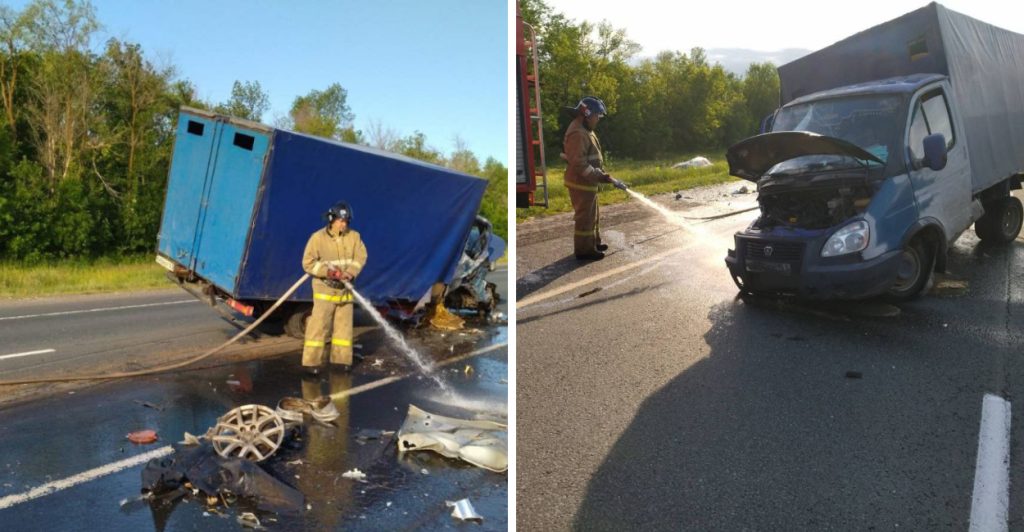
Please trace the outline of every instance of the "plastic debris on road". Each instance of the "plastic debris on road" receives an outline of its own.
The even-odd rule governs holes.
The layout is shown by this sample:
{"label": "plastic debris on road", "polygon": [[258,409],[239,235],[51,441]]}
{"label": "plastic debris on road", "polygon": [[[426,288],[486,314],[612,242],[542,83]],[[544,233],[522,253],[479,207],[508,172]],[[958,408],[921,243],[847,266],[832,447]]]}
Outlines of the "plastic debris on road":
{"label": "plastic debris on road", "polygon": [[244,527],[258,529],[262,529],[260,521],[254,513],[250,512],[244,512],[237,517],[237,522]]}
{"label": "plastic debris on road", "polygon": [[454,502],[450,501],[446,501],[446,506],[453,508],[451,516],[462,521],[475,521],[479,523],[483,523],[483,517],[476,512],[469,499],[462,499]]}
{"label": "plastic debris on road", "polygon": [[132,432],[126,435],[126,438],[133,443],[140,444],[147,444],[156,442],[159,439],[155,430],[141,430]]}
{"label": "plastic debris on road", "polygon": [[342,474],[342,477],[355,480],[366,480],[366,474],[361,471],[357,468],[355,468]]}
{"label": "plastic debris on road", "polygon": [[309,400],[293,397],[286,397],[280,400],[277,406],[276,413],[290,425],[297,425],[304,423],[304,415],[308,415],[318,422],[327,424],[339,417],[340,414],[330,397],[323,396],[313,400]]}
{"label": "plastic debris on road", "polygon": [[400,453],[415,451],[433,451],[447,457],[460,459],[476,466],[496,472],[506,472],[508,467],[507,444],[507,425],[487,420],[467,420],[436,415],[410,404],[406,419],[398,433],[398,449]]}

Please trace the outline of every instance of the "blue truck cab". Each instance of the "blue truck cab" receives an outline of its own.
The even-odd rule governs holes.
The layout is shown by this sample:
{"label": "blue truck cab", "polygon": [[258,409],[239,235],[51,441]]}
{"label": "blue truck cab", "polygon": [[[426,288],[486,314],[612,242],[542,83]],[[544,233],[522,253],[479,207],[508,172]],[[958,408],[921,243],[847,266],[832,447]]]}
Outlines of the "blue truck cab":
{"label": "blue truck cab", "polygon": [[973,224],[983,242],[1011,243],[1020,232],[1024,209],[1010,191],[1021,188],[1024,164],[1024,37],[931,4],[779,68],[782,106],[773,115],[770,131],[738,142],[726,152],[731,174],[757,183],[760,216],[746,229],[737,233],[725,261],[737,286],[744,292],[790,294],[812,299],[853,299],[884,295],[895,300],[909,300],[926,288],[933,270],[944,271],[948,246]]}

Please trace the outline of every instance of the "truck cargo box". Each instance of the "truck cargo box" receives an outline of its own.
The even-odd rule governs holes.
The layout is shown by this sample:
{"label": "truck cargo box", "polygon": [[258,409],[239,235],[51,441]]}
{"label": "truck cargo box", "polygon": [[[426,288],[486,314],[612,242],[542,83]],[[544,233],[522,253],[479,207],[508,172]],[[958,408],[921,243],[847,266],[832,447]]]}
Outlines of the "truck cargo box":
{"label": "truck cargo box", "polygon": [[963,121],[969,149],[974,193],[979,192],[1024,170],[1024,36],[991,25],[950,10],[934,2],[905,15],[857,34],[778,68],[782,105],[799,97],[828,89],[911,74],[932,73],[948,76],[953,90],[952,95]]}
{"label": "truck cargo box", "polygon": [[[159,261],[168,267],[198,277],[239,301],[275,300],[302,275],[301,256],[310,234],[326,225],[323,213],[336,201],[347,200],[354,210],[351,226],[361,234],[370,256],[355,287],[376,305],[398,300],[417,301],[427,294],[434,283],[450,283],[477,213],[488,181],[445,168],[368,147],[333,141],[189,108],[181,108],[158,244]],[[312,301],[311,287],[307,282],[290,300]]]}

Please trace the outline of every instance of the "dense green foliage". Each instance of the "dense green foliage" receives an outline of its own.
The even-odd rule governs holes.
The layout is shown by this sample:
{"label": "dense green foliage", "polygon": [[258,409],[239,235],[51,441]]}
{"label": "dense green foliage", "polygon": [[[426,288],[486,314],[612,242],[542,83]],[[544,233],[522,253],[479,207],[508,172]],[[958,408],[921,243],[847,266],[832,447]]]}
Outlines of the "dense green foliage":
{"label": "dense green foliage", "polygon": [[[257,81],[235,81],[228,102],[207,102],[197,98],[195,86],[172,67],[156,66],[137,44],[111,39],[98,49],[90,46],[100,25],[92,5],[84,0],[35,0],[19,11],[0,4],[0,260],[32,263],[58,259],[132,256],[154,250],[160,221],[178,111],[183,104],[259,121],[269,107],[269,97]],[[450,158],[428,144],[421,132],[404,137],[391,133],[390,150],[468,171],[492,181],[482,211],[494,221],[497,233],[507,236],[506,168],[492,159],[482,166],[459,142]],[[337,83],[296,98],[282,126],[350,142],[366,142],[362,133],[353,128],[354,112],[348,106],[346,89]]]}
{"label": "dense green foliage", "polygon": [[696,47],[688,53],[664,51],[651,58],[638,60],[639,46],[627,38],[624,30],[616,29],[608,22],[574,21],[555,11],[542,0],[524,0],[520,3],[524,20],[535,28],[537,33],[545,143],[548,153],[558,154],[561,150],[562,135],[572,116],[565,108],[574,106],[582,96],[593,95],[602,98],[611,113],[598,128],[605,153],[620,159],[652,159],[671,154],[718,149],[757,133],[760,120],[777,107],[779,90],[776,69],[770,63],[752,64],[744,76],[739,77],[710,62],[702,49]]}

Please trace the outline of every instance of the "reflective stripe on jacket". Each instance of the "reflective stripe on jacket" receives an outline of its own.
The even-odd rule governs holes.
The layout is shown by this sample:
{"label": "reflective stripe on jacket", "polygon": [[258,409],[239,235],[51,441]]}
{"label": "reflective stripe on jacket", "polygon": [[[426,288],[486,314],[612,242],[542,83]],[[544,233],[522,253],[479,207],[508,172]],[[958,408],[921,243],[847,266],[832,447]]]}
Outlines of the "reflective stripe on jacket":
{"label": "reflective stripe on jacket", "polygon": [[304,271],[314,277],[313,283],[314,298],[336,302],[351,301],[351,295],[344,290],[330,287],[325,281],[331,265],[355,278],[361,271],[367,261],[367,251],[358,232],[352,229],[348,229],[337,235],[331,234],[327,228],[316,231],[310,236],[303,255],[302,266]]}

